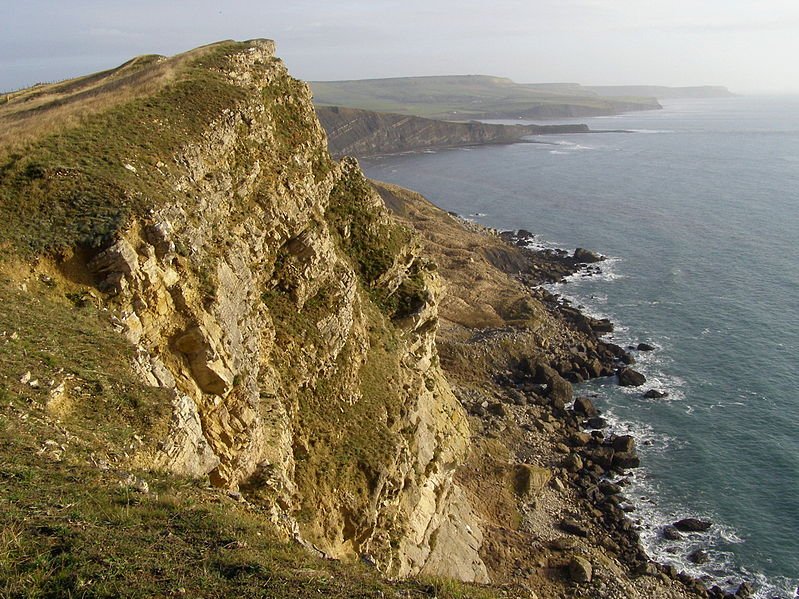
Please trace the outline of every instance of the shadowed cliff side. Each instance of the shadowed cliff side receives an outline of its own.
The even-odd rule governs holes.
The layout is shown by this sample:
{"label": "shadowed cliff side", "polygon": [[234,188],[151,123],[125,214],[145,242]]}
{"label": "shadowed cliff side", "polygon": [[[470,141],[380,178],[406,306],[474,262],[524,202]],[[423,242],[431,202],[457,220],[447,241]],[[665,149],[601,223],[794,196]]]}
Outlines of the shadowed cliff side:
{"label": "shadowed cliff side", "polygon": [[351,155],[359,158],[383,154],[397,153],[427,149],[477,145],[513,143],[521,141],[528,136],[539,135],[589,132],[588,126],[582,124],[566,125],[503,125],[474,122],[453,122],[387,113],[382,113],[351,108],[319,106],[316,110],[319,119],[327,134],[330,151],[333,156]]}

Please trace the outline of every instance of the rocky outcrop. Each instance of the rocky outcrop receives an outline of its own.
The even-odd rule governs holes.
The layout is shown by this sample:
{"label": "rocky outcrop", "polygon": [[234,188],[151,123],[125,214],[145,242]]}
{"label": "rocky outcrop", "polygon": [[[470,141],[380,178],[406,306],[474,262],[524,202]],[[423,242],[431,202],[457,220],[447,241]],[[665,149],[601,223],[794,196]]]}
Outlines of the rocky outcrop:
{"label": "rocky outcrop", "polygon": [[[482,582],[489,580],[481,557],[482,529],[454,476],[468,450],[470,433],[466,416],[440,369],[435,342],[442,283],[410,231],[393,221],[353,160],[332,162],[306,85],[290,77],[267,40],[222,44],[206,48],[185,77],[209,77],[233,102],[223,105],[197,133],[183,132],[176,152],[124,163],[123,175],[146,183],[147,195],[86,263],[86,270],[103,292],[117,328],[136,348],[136,370],[151,386],[166,389],[172,398],[172,418],[157,450],[137,456],[138,464],[195,477],[209,476],[212,484],[238,493],[269,515],[278,529],[329,557],[354,559],[366,554],[383,573],[401,576],[424,574]],[[161,135],[173,135],[164,116]]]}
{"label": "rocky outcrop", "polygon": [[[533,252],[497,233],[450,216],[407,191],[381,185],[379,196],[352,159],[331,161],[305,85],[289,77],[269,41],[212,44],[175,59],[148,59],[163,76],[99,124],[87,115],[90,135],[55,168],[41,164],[60,144],[36,145],[4,166],[22,198],[44,199],[35,212],[13,213],[24,235],[8,237],[7,247],[51,250],[38,266],[47,287],[63,284],[72,303],[96,306],[111,339],[132,344],[132,366],[158,405],[172,410],[140,414],[147,427],[114,455],[114,463],[207,479],[224,492],[192,487],[210,502],[234,500],[237,506],[320,556],[370,564],[389,576],[419,575],[498,583],[514,594],[569,597],[577,584],[585,596],[684,597],[643,555],[615,474],[638,465],[633,439],[583,429],[603,427],[595,406],[583,397],[570,409],[572,382],[610,374],[633,357],[597,335],[602,326],[535,285],[571,274],[579,267],[574,256]],[[68,413],[71,387],[64,382],[51,390],[46,408],[53,415]],[[143,494],[175,479],[158,475],[151,482],[126,473],[123,487]],[[41,385],[28,371],[19,382],[32,389]],[[98,151],[98,129],[111,143]],[[81,140],[80,129],[71,131],[68,141]],[[110,467],[92,454],[94,468]]]}
{"label": "rocky outcrop", "polygon": [[619,384],[622,386],[642,386],[646,381],[645,376],[637,371],[631,368],[624,367],[619,369],[618,374]]}

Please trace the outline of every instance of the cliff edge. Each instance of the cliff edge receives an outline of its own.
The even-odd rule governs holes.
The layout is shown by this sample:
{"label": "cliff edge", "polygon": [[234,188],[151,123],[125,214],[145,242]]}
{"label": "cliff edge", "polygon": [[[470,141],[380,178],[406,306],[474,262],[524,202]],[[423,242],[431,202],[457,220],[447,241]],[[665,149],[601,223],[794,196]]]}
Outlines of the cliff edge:
{"label": "cliff edge", "polygon": [[601,509],[585,496],[604,472],[621,471],[635,460],[629,440],[602,469],[612,439],[577,437],[583,445],[565,445],[563,435],[581,433],[568,380],[612,374],[627,354],[596,336],[603,327],[534,287],[582,267],[578,256],[536,258],[508,239],[450,217],[411,192],[368,182],[353,159],[332,160],[306,84],[290,77],[269,40],[215,43],[175,57],[143,56],[110,71],[8,94],[0,106],[0,370],[0,493],[4,499],[0,589],[12,596],[332,596],[558,596],[683,597],[696,590],[648,564],[620,508],[610,499]]}
{"label": "cliff edge", "polygon": [[522,141],[528,136],[539,135],[589,132],[588,126],[582,124],[564,125],[505,125],[476,122],[454,122],[348,108],[320,106],[316,108],[317,115],[328,136],[328,144],[331,154],[336,157],[347,155],[359,158],[384,154],[399,153],[427,149],[457,147],[476,145],[516,143]]}
{"label": "cliff edge", "polygon": [[[29,289],[44,276],[58,295],[90,298],[134,349],[130,366],[139,379],[171,403],[168,420],[152,423],[155,431],[138,431],[126,467],[204,478],[258,506],[285,538],[294,538],[324,557],[353,560],[364,556],[383,573],[404,576],[426,573],[473,581],[488,581],[479,553],[480,529],[454,476],[468,449],[469,433],[465,414],[440,370],[435,343],[441,282],[410,231],[393,221],[353,161],[332,162],[306,85],[290,77],[268,40],[242,43],[223,42],[171,58],[147,57],[100,75],[17,93],[3,105],[1,118],[20,133],[2,159],[5,290]],[[62,422],[94,399],[83,376],[69,376],[54,357],[36,377],[61,387]],[[30,392],[15,371],[10,393]]]}

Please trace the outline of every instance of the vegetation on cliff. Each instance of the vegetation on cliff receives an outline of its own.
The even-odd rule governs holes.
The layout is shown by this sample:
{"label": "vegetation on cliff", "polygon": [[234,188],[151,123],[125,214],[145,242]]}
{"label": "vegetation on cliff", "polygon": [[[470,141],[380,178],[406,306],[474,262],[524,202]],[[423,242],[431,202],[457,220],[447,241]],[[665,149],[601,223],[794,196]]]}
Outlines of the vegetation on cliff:
{"label": "vegetation on cliff", "polygon": [[[299,597],[311,586],[335,596],[373,596],[381,591],[480,595],[438,582],[383,583],[378,574],[448,574],[429,537],[448,526],[448,512],[466,500],[455,498],[454,469],[465,449],[465,419],[437,365],[434,342],[438,285],[408,229],[392,221],[355,163],[331,161],[305,85],[289,77],[268,41],[218,43],[175,57],[142,57],[108,72],[13,93],[2,104],[3,146],[0,155],[0,214],[2,222],[3,415],[2,494],[11,507],[3,513],[1,588],[10,595],[231,594]],[[463,553],[469,561],[457,578],[478,579],[481,563],[474,547]],[[334,557],[357,563],[361,556],[373,566],[338,566],[320,559]]]}
{"label": "vegetation on cliff", "polygon": [[532,286],[578,268],[577,257],[536,257],[495,234],[455,219],[408,191],[367,182],[354,160],[332,161],[306,85],[290,77],[267,40],[217,43],[176,57],[142,57],[112,71],[10,94],[1,106],[0,221],[0,494],[6,507],[0,515],[0,593],[11,596],[218,596],[447,597],[542,596],[580,596],[683,597],[688,592],[648,565],[620,508],[585,486],[619,464],[599,462],[610,450],[630,454],[632,445],[581,433],[581,415],[568,405],[573,391],[566,379],[612,374],[625,352],[599,340],[589,320]]}

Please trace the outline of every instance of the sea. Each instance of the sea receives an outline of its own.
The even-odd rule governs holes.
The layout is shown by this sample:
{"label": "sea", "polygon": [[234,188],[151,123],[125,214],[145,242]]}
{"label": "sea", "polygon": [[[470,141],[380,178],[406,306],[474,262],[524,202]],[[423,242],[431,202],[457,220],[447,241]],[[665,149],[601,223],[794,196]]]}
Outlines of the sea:
{"label": "sea", "polygon": [[[442,208],[498,229],[527,229],[537,235],[536,243],[544,247],[589,248],[608,256],[598,276],[577,275],[551,289],[593,315],[610,318],[617,326],[610,339],[625,347],[645,342],[657,347],[653,352],[633,352],[647,383],[642,388],[622,388],[608,377],[580,385],[576,393],[592,396],[615,431],[635,434],[643,463],[625,492],[637,508],[630,514],[651,557],[730,590],[743,579],[755,584],[758,597],[794,599],[799,583],[799,209],[799,97],[738,96],[729,98],[666,101],[662,110],[582,119],[591,129],[611,132],[531,137],[528,143],[455,149],[373,158],[361,163],[369,177],[415,189]],[[661,536],[663,526],[689,516],[712,521],[711,530],[670,542]],[[642,393],[651,388],[669,393],[664,399],[645,399]],[[699,549],[707,552],[707,563],[695,564],[688,556]]]}

